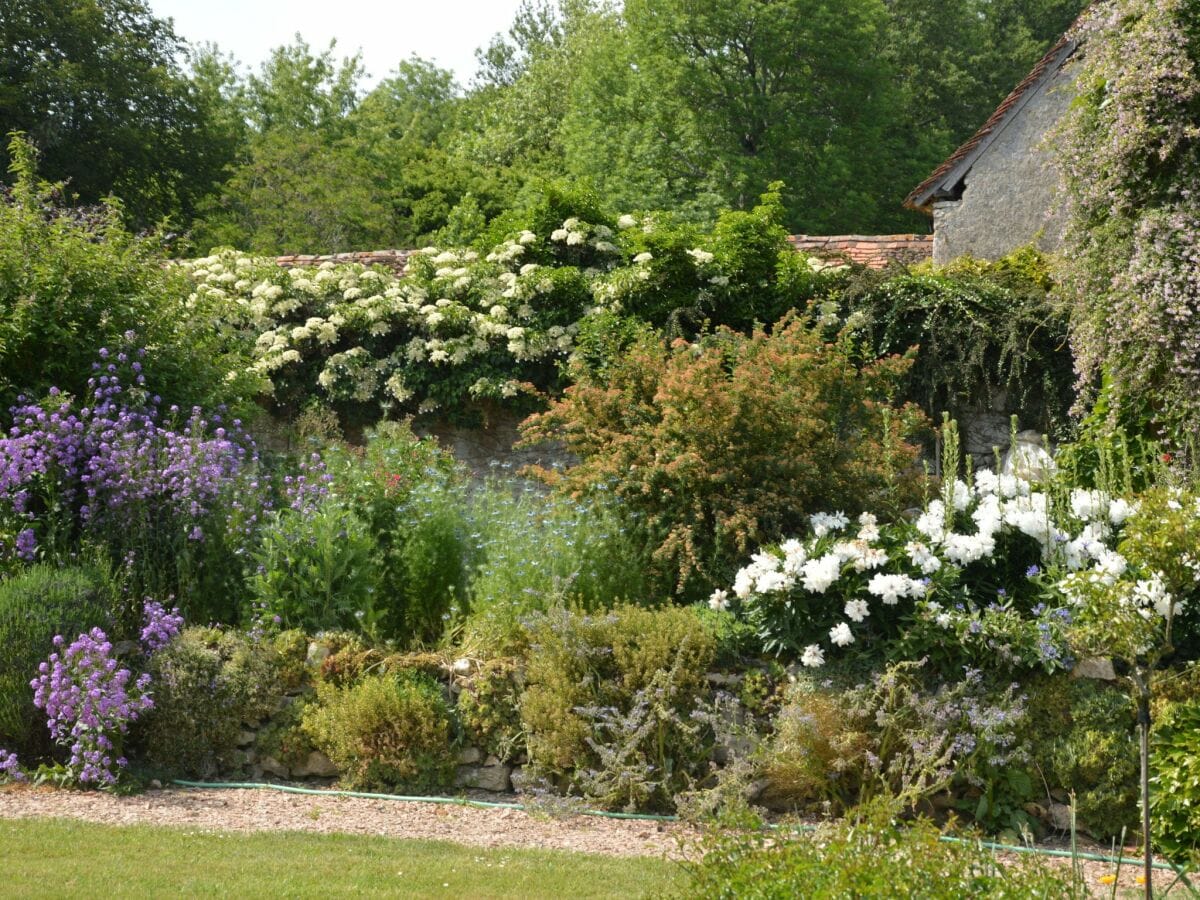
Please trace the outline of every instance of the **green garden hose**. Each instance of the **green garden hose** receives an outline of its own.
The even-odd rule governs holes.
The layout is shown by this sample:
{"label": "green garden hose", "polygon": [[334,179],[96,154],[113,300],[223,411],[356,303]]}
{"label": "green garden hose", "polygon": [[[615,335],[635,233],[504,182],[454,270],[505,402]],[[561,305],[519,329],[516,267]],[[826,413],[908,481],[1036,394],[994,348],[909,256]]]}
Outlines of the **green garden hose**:
{"label": "green garden hose", "polygon": [[[455,805],[476,808],[527,811],[527,806],[519,803],[481,801],[462,797],[410,796],[341,790],[317,789],[267,783],[239,782],[202,782],[174,780],[173,784],[183,787],[206,789],[263,789],[295,794],[318,796],[335,796],[393,801]],[[948,843],[975,845],[991,850],[1110,863],[1139,863],[1134,857],[1120,859],[1108,855],[987,842],[942,835],[941,840]],[[659,822],[678,822],[678,816],[612,812],[596,810],[583,810],[581,815],[624,820],[639,820]],[[1177,868],[1168,863],[1154,862],[1154,868],[1178,873]],[[789,827],[799,831],[812,831],[816,826],[802,824]]]}

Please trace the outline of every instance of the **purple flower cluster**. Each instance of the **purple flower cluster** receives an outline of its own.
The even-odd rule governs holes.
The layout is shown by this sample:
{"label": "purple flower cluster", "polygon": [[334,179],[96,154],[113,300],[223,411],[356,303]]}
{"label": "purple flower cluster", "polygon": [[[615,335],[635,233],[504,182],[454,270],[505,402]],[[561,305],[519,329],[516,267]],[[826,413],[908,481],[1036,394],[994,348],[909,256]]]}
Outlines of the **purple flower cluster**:
{"label": "purple flower cluster", "polygon": [[300,459],[297,468],[299,472],[295,475],[288,475],[283,478],[283,489],[285,501],[291,509],[305,513],[311,513],[316,509],[328,494],[328,486],[334,478],[326,470],[325,464],[319,453],[312,453],[308,460]]}
{"label": "purple flower cluster", "polygon": [[22,781],[26,779],[19,767],[18,759],[16,754],[0,747],[0,776],[12,781]]}
{"label": "purple flower cluster", "polygon": [[17,557],[24,561],[32,561],[35,556],[37,544],[35,532],[31,528],[27,528],[18,533],[15,542],[15,546]]}
{"label": "purple flower cluster", "polygon": [[[111,352],[103,348],[85,397],[75,401],[52,388],[49,401],[42,405],[18,397],[8,434],[0,436],[0,503],[17,519],[17,528],[52,514],[56,521],[46,524],[46,533],[69,536],[102,529],[118,534],[129,533],[141,522],[161,531],[170,519],[195,542],[204,540],[203,522],[221,498],[233,497],[233,504],[251,500],[255,517],[263,498],[232,487],[257,456],[254,444],[236,419],[226,426],[219,412],[207,417],[196,407],[185,416],[176,406],[160,411],[161,399],[148,393],[140,367],[145,350]],[[38,543],[32,527],[24,527],[17,536],[15,552],[23,560],[32,560]]]}
{"label": "purple flower cluster", "polygon": [[160,603],[147,598],[144,603],[143,614],[145,623],[140,636],[141,642],[147,654],[153,654],[166,646],[178,635],[185,621],[176,606],[169,611]]}
{"label": "purple flower cluster", "polygon": [[112,655],[112,646],[102,629],[96,628],[64,648],[65,640],[61,635],[54,637],[54,646],[63,652],[55,652],[39,666],[39,675],[31,682],[35,705],[46,712],[51,737],[71,751],[69,766],[81,784],[112,785],[116,780],[115,770],[128,764],[120,754],[120,741],[128,726],[154,704],[148,691],[150,675],[140,675],[130,689],[131,671],[120,667]]}

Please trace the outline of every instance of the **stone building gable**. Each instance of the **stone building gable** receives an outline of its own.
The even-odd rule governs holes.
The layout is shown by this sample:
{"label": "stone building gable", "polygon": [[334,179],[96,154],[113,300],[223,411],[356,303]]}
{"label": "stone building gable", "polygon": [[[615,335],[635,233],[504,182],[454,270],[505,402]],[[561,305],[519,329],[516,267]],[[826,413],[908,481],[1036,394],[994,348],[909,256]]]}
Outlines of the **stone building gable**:
{"label": "stone building gable", "polygon": [[941,265],[965,254],[984,259],[995,259],[1031,242],[1046,250],[1056,249],[1061,235],[1061,223],[1052,214],[1059,179],[1048,149],[1044,146],[1047,135],[1066,112],[1074,96],[1074,71],[1070,63],[1079,48],[1072,28],[1052,47],[1018,86],[1010,93],[981,128],[908,195],[904,206],[933,215],[933,260]]}

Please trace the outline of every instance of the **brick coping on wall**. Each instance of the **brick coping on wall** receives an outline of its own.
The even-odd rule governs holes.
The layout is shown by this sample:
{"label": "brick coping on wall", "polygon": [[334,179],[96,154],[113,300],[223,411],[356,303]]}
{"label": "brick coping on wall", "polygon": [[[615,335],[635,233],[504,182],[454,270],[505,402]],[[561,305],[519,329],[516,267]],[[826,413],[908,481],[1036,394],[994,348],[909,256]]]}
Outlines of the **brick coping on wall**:
{"label": "brick coping on wall", "polygon": [[[894,234],[890,235],[849,235],[827,236],[797,235],[789,236],[789,242],[798,250],[818,257],[834,259],[842,258],[873,268],[880,269],[893,262],[908,263],[927,260],[932,257],[933,235]],[[394,250],[357,251],[326,255],[289,255],[277,257],[276,262],[280,267],[317,266],[325,262],[340,263],[356,263],[366,266],[381,265],[399,274],[403,273],[410,251]]]}

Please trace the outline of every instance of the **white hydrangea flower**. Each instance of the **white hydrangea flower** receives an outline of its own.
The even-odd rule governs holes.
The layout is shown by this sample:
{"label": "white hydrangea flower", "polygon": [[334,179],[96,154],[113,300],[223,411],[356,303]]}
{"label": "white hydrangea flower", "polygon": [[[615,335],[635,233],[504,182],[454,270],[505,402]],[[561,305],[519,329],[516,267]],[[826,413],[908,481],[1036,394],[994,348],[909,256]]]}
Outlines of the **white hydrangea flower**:
{"label": "white hydrangea flower", "polygon": [[618,219],[617,224],[619,229],[628,229],[636,226],[637,222],[634,216],[627,214],[623,214]]}
{"label": "white hydrangea flower", "polygon": [[563,228],[558,228],[551,232],[550,239],[556,242],[561,242],[566,241],[569,233],[567,229]]}
{"label": "white hydrangea flower", "polygon": [[633,262],[640,265],[652,261],[654,258],[653,254],[647,251],[639,253],[633,257]]}
{"label": "white hydrangea flower", "polygon": [[686,251],[693,259],[697,265],[704,265],[713,261],[714,257],[712,253],[699,248],[694,248]]}

